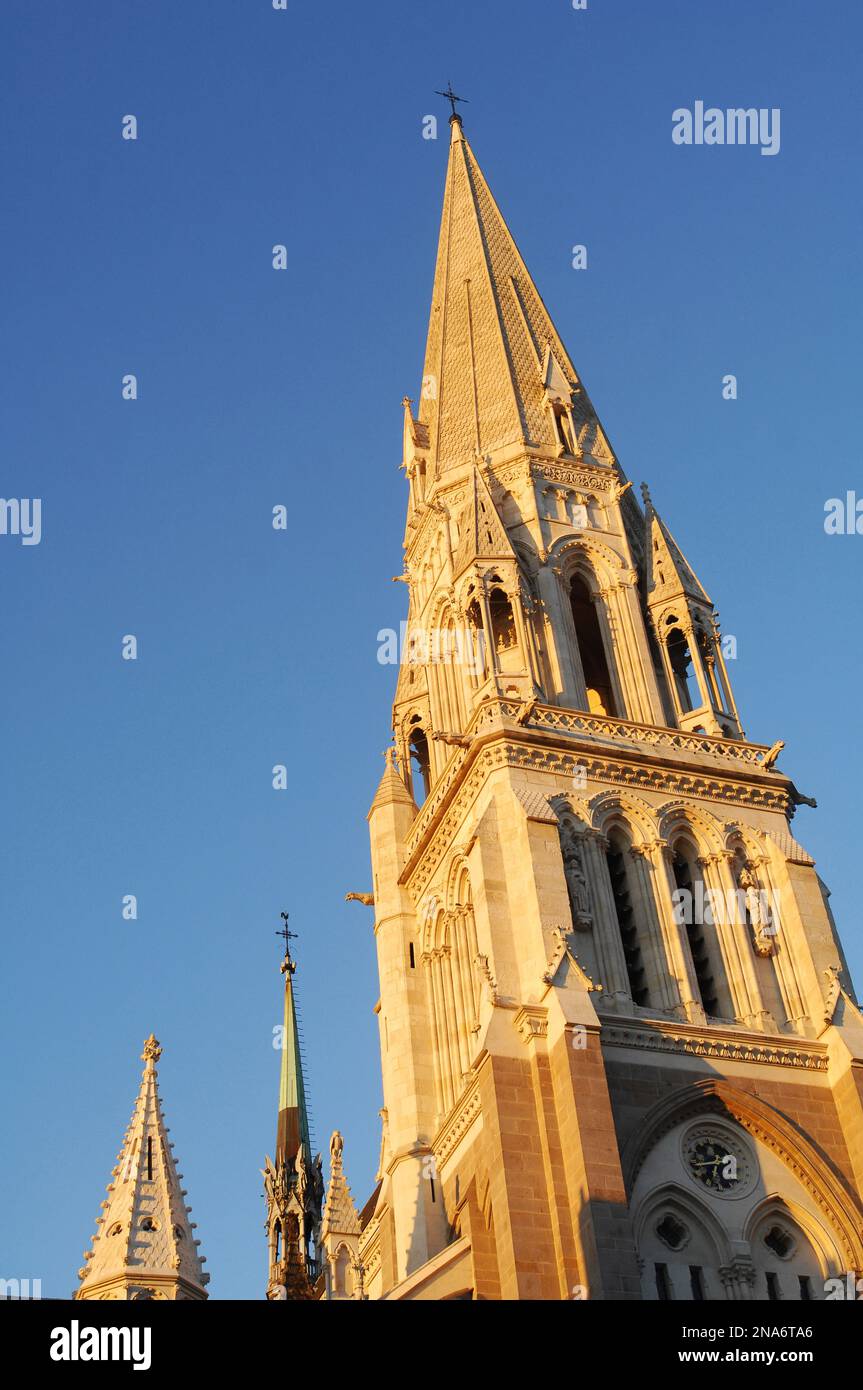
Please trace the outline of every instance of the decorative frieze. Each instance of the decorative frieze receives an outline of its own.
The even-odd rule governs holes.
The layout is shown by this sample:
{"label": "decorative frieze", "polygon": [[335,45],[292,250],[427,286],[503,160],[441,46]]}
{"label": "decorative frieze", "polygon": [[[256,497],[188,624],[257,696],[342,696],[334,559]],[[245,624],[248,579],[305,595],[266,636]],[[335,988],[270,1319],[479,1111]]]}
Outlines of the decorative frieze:
{"label": "decorative frieze", "polygon": [[455,1111],[446,1117],[443,1125],[433,1140],[432,1146],[439,1168],[445,1164],[448,1158],[481,1113],[481,1099],[479,1085],[475,1083],[463,1095]]}
{"label": "decorative frieze", "polygon": [[[538,745],[523,745],[503,739],[482,749],[437,826],[432,825],[435,813],[440,810],[445,794],[457,783],[462,761],[454,762],[444,775],[443,784],[435,788],[431,807],[427,801],[408,838],[409,859],[404,878],[414,902],[418,901],[439,866],[487,777],[495,770],[506,767],[545,773],[560,779],[572,780],[577,768],[586,779],[671,796],[693,798],[784,813],[788,809],[785,791],[758,783],[743,783],[705,775],[679,772],[669,767],[625,763],[597,754],[577,754]],[[468,750],[461,750],[461,758],[468,756]]]}
{"label": "decorative frieze", "polygon": [[645,1025],[603,1021],[601,1037],[603,1046],[682,1054],[719,1060],[774,1065],[798,1070],[827,1071],[828,1059],[826,1049],[817,1045],[796,1044],[787,1046],[775,1041],[722,1033],[714,1027],[704,1032],[694,1029],[683,1029],[657,1020]]}

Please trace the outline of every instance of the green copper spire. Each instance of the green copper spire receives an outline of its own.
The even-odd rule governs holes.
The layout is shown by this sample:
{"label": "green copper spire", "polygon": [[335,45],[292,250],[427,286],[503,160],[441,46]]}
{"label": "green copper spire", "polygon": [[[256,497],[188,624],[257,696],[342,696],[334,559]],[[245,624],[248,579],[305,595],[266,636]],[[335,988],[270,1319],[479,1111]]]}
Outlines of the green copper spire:
{"label": "green copper spire", "polygon": [[304,1161],[307,1166],[311,1161],[311,1144],[296,1010],[293,987],[293,976],[297,966],[290,954],[289,940],[293,934],[288,931],[288,914],[282,913],[285,926],[279,934],[285,937],[285,956],[280,967],[285,979],[283,1030],[276,1155],[277,1162],[296,1161],[301,1145],[304,1150]]}

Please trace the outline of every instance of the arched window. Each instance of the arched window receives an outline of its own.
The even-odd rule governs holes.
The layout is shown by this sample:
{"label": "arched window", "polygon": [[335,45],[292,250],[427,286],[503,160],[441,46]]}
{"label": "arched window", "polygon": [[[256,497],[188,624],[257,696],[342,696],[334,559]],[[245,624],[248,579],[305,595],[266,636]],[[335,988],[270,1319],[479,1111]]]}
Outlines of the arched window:
{"label": "arched window", "polygon": [[603,638],[595,603],[584,580],[580,575],[575,575],[570,584],[570,602],[587,693],[588,710],[593,713],[615,716],[616,712]]}
{"label": "arched window", "polygon": [[468,872],[465,866],[458,873],[450,895],[451,907],[438,911],[433,922],[429,922],[425,935],[426,945],[423,956],[429,1012],[432,1025],[432,1048],[436,1089],[440,1114],[446,1113],[460,1094],[472,1061],[479,1024],[480,984],[477,972],[478,948]]}
{"label": "arched window", "polygon": [[621,832],[613,830],[609,836],[606,857],[620,936],[624,955],[631,998],[636,1005],[649,1006],[649,995],[628,878],[626,857],[629,846]]}
{"label": "arched window", "polygon": [[[699,708],[704,704],[692,664],[692,657],[687,639],[681,629],[675,625],[668,633],[666,640],[669,660],[679,705],[682,712],[687,713]],[[676,619],[672,618],[667,621],[676,623]]]}
{"label": "arched window", "polygon": [[816,1301],[825,1298],[825,1275],[830,1272],[823,1258],[819,1256],[808,1237],[781,1201],[771,1204],[752,1225],[750,1243],[755,1273],[754,1298],[767,1301]]}
{"label": "arched window", "polygon": [[706,1221],[702,1222],[695,1210],[684,1208],[672,1201],[659,1205],[644,1224],[639,1245],[639,1254],[642,1270],[642,1293],[646,1301],[693,1301],[720,1300],[727,1296],[720,1275],[721,1261]]}
{"label": "arched window", "polygon": [[696,850],[687,839],[679,839],[673,848],[672,870],[679,896],[677,908],[678,920],[684,922],[701,1003],[706,1016],[732,1018],[734,1013],[726,980],[716,928],[709,903],[705,896],[705,888]]}
{"label": "arched window", "polygon": [[472,660],[468,669],[471,676],[479,681],[483,676],[486,668],[486,636],[484,630],[482,610],[477,598],[473,598],[467,607],[466,613],[470,640],[472,648]]}
{"label": "arched window", "polygon": [[429,746],[425,731],[419,725],[412,729],[409,738],[409,746],[412,783],[414,798],[418,805],[422,805],[429,792],[431,783]]}
{"label": "arched window", "polygon": [[489,599],[489,607],[494,647],[497,652],[510,649],[516,645],[516,631],[514,615],[511,603],[505,592],[499,588],[494,588],[491,592]]}
{"label": "arched window", "polygon": [[713,642],[704,629],[696,625],[695,632],[696,642],[710,691],[713,704],[716,709],[727,712],[723,689],[718,677],[715,648]]}
{"label": "arched window", "polygon": [[338,1296],[348,1296],[348,1281],[347,1277],[350,1266],[350,1254],[345,1244],[340,1244],[333,1263],[333,1283],[334,1291]]}

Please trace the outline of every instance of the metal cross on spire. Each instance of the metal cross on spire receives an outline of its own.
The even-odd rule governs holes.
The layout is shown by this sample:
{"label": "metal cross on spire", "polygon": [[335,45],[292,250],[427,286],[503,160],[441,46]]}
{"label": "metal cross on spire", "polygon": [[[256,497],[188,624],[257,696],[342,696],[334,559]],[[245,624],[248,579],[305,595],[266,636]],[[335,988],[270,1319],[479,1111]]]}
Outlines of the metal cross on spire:
{"label": "metal cross on spire", "polygon": [[467,103],[467,99],[462,98],[454,93],[451,82],[449,80],[447,91],[442,91],[436,90],[435,94],[440,95],[450,101],[452,109],[452,116],[454,117],[458,115],[456,107],[457,102]]}
{"label": "metal cross on spire", "polygon": [[285,942],[285,959],[293,964],[290,953],[290,948],[289,943],[290,939],[297,939],[298,934],[290,931],[288,926],[289,914],[283,911],[280,914],[284,924],[283,929],[277,930],[275,934],[283,938]]}

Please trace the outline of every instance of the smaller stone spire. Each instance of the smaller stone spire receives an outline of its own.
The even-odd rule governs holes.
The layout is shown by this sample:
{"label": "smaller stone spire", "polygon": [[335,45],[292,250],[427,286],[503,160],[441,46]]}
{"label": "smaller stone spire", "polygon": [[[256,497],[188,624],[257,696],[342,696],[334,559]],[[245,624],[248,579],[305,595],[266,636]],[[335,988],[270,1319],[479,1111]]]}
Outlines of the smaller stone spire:
{"label": "smaller stone spire", "polygon": [[645,508],[646,570],[645,591],[649,602],[659,590],[664,595],[676,592],[712,609],[712,602],[655,507],[646,483],[641,483],[641,491]]}
{"label": "smaller stone spire", "polygon": [[363,1297],[363,1275],[359,1257],[360,1220],[343,1169],[343,1141],[341,1133],[336,1129],[330,1139],[330,1174],[321,1237],[327,1261],[327,1299],[334,1300]]}
{"label": "smaller stone spire", "polygon": [[199,1241],[194,1237],[195,1223],[189,1219],[192,1208],[185,1205],[186,1190],[182,1188],[161,1110],[156,1067],[162,1055],[162,1047],[152,1032],[145,1042],[141,1056],[145,1066],[135,1107],[97,1223],[98,1228],[79,1274],[80,1285],[73,1297],[77,1299],[141,1299],[204,1300],[209,1277],[203,1270],[204,1257],[198,1254]]}
{"label": "smaller stone spire", "polygon": [[474,464],[471,479],[468,485],[468,498],[459,518],[459,540],[453,559],[453,578],[457,579],[469,566],[477,561],[489,562],[501,560],[515,561],[516,557],[505,528],[478,465]]}
{"label": "smaller stone spire", "polygon": [[385,769],[377,788],[368,816],[370,817],[377,807],[394,803],[402,803],[407,805],[415,812],[417,808],[413,798],[407,788],[404,780],[397,768],[395,758],[396,750],[392,744],[384,750]]}
{"label": "smaller stone spire", "polygon": [[325,1242],[328,1236],[358,1236],[360,1232],[359,1217],[343,1169],[343,1137],[337,1129],[330,1139],[330,1154],[331,1166],[322,1231],[322,1237]]}

